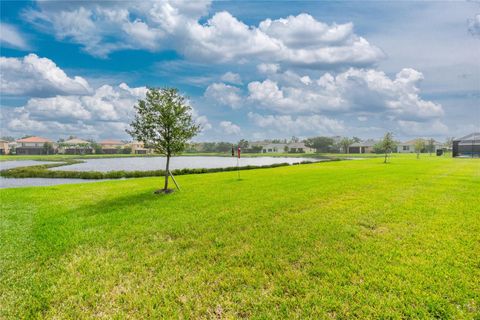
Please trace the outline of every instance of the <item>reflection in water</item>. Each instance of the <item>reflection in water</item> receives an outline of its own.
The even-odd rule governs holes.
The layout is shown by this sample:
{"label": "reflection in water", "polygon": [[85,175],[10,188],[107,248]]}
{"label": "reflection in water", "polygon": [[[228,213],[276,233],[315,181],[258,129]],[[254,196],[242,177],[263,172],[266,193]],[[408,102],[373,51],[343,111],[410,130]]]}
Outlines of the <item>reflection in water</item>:
{"label": "reflection in water", "polygon": [[55,163],[57,162],[45,161],[25,160],[15,160],[13,161],[0,161],[0,170],[4,170],[9,169],[20,167],[47,164]]}
{"label": "reflection in water", "polygon": [[104,181],[106,180],[96,180],[74,179],[65,179],[61,178],[57,179],[47,178],[8,178],[0,177],[0,189],[3,188],[27,187],[32,186],[50,186],[64,184],[84,183]]}

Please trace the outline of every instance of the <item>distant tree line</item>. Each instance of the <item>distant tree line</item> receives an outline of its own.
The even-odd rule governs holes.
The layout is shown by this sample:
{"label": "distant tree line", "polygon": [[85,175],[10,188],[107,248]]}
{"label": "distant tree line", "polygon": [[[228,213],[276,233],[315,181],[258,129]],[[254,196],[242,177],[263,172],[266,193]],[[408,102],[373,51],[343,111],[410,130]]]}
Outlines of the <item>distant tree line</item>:
{"label": "distant tree line", "polygon": [[194,143],[190,144],[186,150],[187,152],[216,153],[226,153],[231,152],[232,148],[240,147],[243,153],[260,153],[262,149],[262,146],[256,145],[251,145],[247,140],[243,139],[236,143],[228,142],[208,142]]}
{"label": "distant tree line", "polygon": [[336,137],[336,138],[324,136],[317,136],[319,137],[314,137],[304,140],[305,146],[315,149],[317,153],[349,153],[349,148],[352,144],[360,142],[362,140],[357,137],[348,138],[350,137]]}

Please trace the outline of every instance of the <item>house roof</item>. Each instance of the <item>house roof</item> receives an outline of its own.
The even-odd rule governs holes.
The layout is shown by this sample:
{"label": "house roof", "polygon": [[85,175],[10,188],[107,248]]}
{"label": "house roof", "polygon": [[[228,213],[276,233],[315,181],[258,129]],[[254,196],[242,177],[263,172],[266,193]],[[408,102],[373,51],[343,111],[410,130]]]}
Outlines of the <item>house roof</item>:
{"label": "house roof", "polygon": [[90,142],[85,140],[74,138],[72,139],[70,139],[63,142],[66,144],[70,144],[74,145],[81,144],[90,144]]}
{"label": "house roof", "polygon": [[109,139],[111,140],[104,140],[99,142],[100,145],[124,145],[124,143],[118,140],[113,140]]}
{"label": "house roof", "polygon": [[23,143],[51,143],[52,141],[48,139],[36,136],[26,138],[17,140],[16,142]]}
{"label": "house roof", "polygon": [[467,142],[474,141],[480,141],[480,132],[475,132],[477,133],[472,133],[463,137],[453,140],[455,141]]}

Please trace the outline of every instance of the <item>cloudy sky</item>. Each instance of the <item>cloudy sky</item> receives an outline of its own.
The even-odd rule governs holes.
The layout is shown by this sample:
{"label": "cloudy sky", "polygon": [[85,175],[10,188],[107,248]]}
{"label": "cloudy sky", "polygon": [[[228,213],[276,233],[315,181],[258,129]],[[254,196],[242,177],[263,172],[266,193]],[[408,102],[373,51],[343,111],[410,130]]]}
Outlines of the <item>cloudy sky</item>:
{"label": "cloudy sky", "polygon": [[70,135],[97,139],[112,138],[129,139],[125,131],[132,116],[133,106],[145,93],[147,86],[173,86],[189,97],[196,119],[204,128],[197,140],[227,140],[300,137],[320,135],[339,135],[377,138],[392,130],[399,140],[420,136],[432,136],[442,140],[449,136],[460,136],[480,129],[480,3],[475,1],[459,2],[422,2],[402,1],[388,2],[240,1],[171,1],[70,1],[2,1],[0,33],[1,49],[0,65],[1,71],[1,134],[17,136],[33,134],[56,139]]}

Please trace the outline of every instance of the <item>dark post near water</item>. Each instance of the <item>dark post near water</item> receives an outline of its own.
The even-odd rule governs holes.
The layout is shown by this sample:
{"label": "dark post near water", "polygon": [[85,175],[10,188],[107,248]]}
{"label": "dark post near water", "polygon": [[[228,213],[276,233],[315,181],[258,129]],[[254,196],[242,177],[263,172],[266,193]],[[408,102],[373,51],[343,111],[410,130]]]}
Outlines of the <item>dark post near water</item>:
{"label": "dark post near water", "polygon": [[240,164],[241,150],[240,145],[237,150],[237,176],[239,180],[240,178],[240,168],[239,170]]}
{"label": "dark post near water", "polygon": [[232,145],[231,153],[232,157],[232,158],[236,156],[237,162],[237,176],[239,180],[240,178],[240,171],[239,167],[240,163],[239,163],[241,155],[241,149],[239,145],[235,151],[235,145]]}

